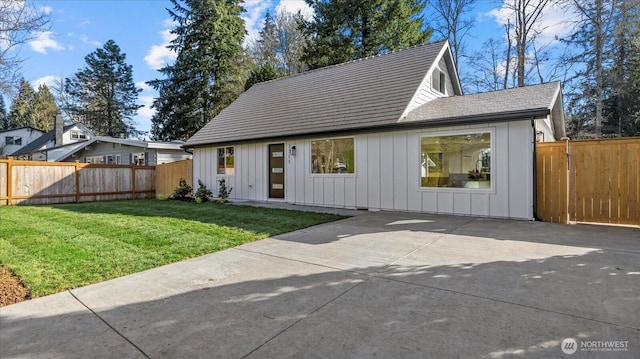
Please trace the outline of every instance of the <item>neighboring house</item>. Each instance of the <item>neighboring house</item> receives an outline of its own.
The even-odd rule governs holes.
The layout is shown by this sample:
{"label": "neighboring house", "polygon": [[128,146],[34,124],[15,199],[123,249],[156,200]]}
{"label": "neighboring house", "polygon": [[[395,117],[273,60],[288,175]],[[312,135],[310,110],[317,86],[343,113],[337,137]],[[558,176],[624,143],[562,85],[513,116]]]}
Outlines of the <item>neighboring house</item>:
{"label": "neighboring house", "polygon": [[194,150],[193,177],[214,190],[223,178],[232,189],[231,200],[284,201],[290,203],[321,206],[425,212],[530,219],[534,218],[535,140],[555,140],[565,136],[560,84],[556,82],[507,90],[463,96],[448,42],[442,41],[320,69],[255,85],[243,94],[186,142],[185,146]]}
{"label": "neighboring house", "polygon": [[29,126],[0,131],[0,155],[11,155],[23,147],[31,143],[44,134],[44,132]]}
{"label": "neighboring house", "polygon": [[41,136],[28,144],[23,145],[23,147],[11,154],[15,159],[26,160],[55,162],[59,160],[61,155],[75,148],[79,148],[83,143],[94,137],[93,133],[81,124],[77,124],[63,125],[63,121],[61,116],[57,116],[56,119],[54,129]]}
{"label": "neighboring house", "polygon": [[171,142],[159,142],[124,139],[102,136],[97,136],[85,142],[79,147],[70,149],[59,155],[58,161],[67,162],[79,161],[84,163],[105,164],[130,164],[154,166],[159,164],[168,163],[181,160],[189,159],[193,156],[184,150],[181,146],[185,143],[181,141]]}

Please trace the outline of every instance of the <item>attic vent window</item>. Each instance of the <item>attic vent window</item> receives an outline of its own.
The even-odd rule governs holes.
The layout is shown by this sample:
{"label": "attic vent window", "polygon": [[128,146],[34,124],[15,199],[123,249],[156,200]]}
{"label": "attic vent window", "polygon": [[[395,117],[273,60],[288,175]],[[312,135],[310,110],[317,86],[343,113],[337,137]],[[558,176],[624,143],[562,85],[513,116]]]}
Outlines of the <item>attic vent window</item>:
{"label": "attic vent window", "polygon": [[432,80],[432,88],[437,91],[443,94],[445,94],[446,88],[446,80],[445,73],[439,69],[435,69],[433,73]]}

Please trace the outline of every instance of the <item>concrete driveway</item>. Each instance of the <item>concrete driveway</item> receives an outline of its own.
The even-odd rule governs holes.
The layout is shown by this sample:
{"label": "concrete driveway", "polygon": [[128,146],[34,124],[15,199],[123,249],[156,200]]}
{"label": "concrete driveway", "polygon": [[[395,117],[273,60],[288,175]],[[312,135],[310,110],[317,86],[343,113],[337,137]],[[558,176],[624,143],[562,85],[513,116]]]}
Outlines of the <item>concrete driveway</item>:
{"label": "concrete driveway", "polygon": [[322,225],[159,268],[0,309],[0,358],[464,358],[549,358],[553,357],[640,358],[640,230],[629,228],[558,224],[436,215],[379,212],[367,213],[335,223]]}

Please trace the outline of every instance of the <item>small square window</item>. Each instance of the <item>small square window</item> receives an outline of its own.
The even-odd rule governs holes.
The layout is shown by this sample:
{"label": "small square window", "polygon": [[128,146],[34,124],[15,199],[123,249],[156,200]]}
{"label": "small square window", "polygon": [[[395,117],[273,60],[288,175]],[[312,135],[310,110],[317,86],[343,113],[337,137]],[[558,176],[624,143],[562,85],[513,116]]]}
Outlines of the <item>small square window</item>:
{"label": "small square window", "polygon": [[21,137],[9,136],[8,135],[5,139],[5,144],[8,145],[22,145],[22,141]]}

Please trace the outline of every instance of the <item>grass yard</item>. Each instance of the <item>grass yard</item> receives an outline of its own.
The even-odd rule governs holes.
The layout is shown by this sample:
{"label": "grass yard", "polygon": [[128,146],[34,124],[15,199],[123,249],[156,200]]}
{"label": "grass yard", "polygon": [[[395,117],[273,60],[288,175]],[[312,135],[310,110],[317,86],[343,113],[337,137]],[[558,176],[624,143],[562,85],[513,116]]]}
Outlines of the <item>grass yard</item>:
{"label": "grass yard", "polygon": [[31,289],[31,297],[36,297],[90,284],[236,246],[245,243],[287,232],[344,218],[334,215],[208,203],[200,204],[176,201],[138,200],[40,206],[0,206],[0,264],[14,272]]}

